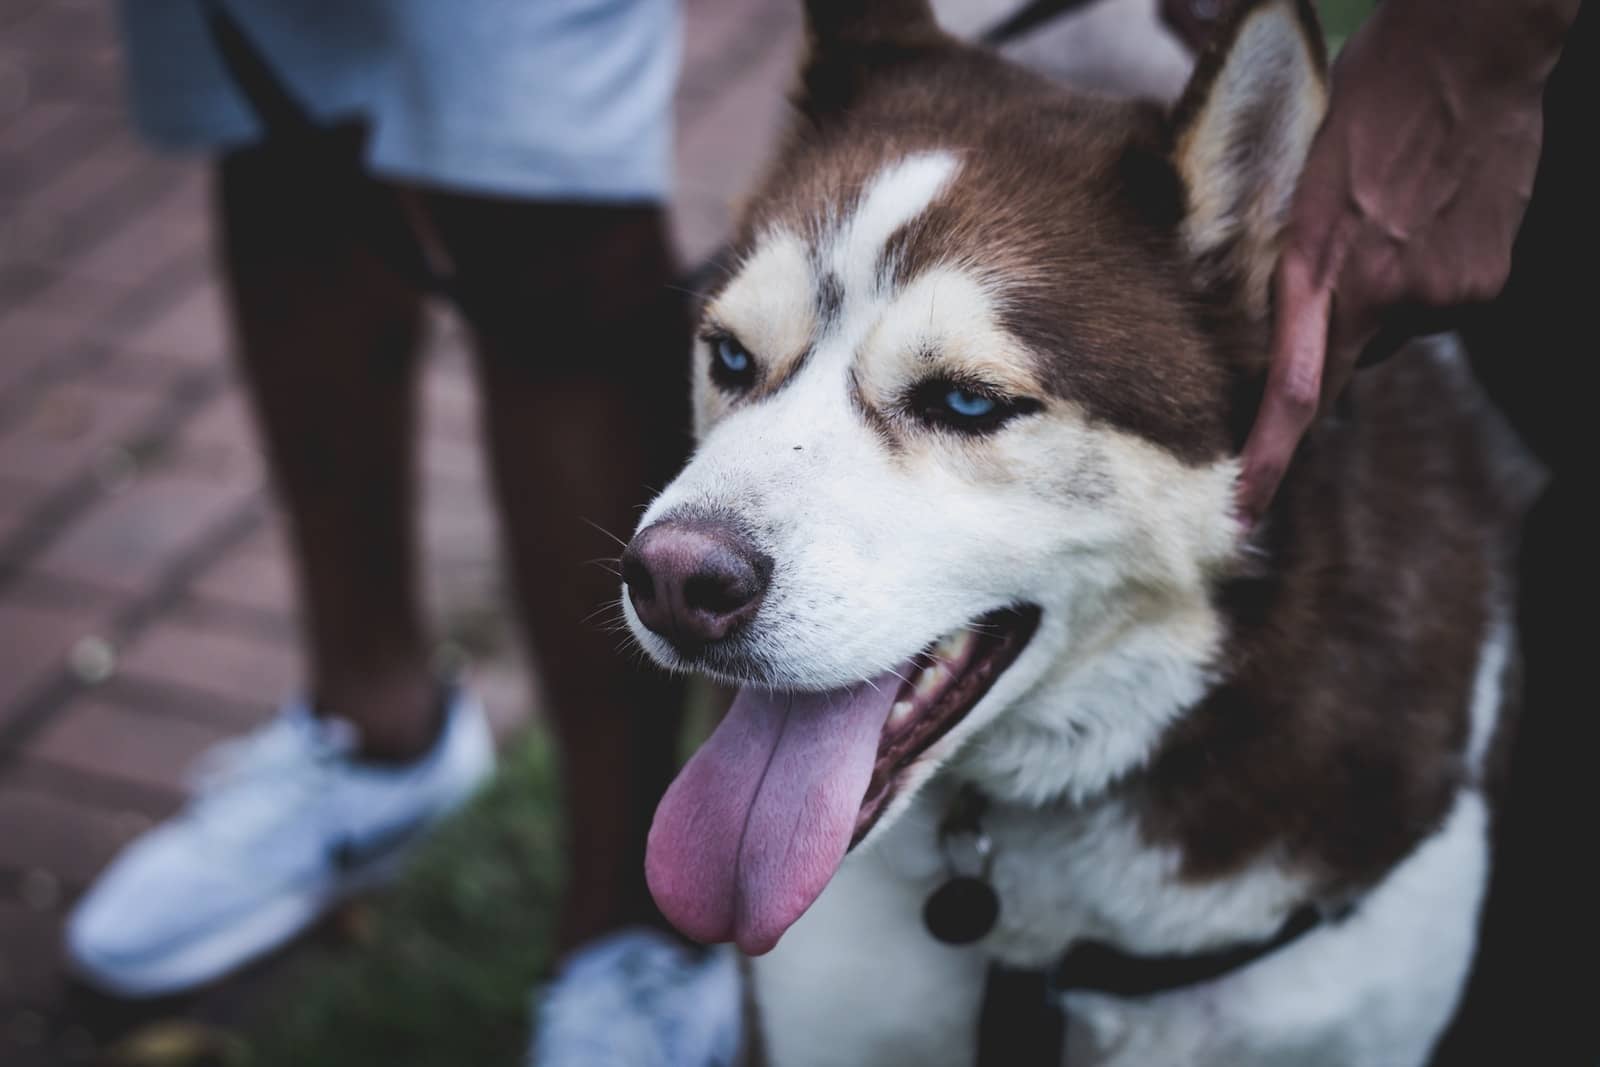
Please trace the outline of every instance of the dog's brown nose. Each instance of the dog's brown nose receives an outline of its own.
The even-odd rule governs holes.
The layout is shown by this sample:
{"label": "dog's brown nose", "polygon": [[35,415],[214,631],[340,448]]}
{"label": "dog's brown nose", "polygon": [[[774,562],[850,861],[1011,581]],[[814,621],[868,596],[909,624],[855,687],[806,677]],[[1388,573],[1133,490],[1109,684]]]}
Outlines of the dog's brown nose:
{"label": "dog's brown nose", "polygon": [[622,576],[635,611],[645,626],[672,644],[681,654],[693,656],[707,645],[720,640],[756,613],[766,589],[773,564],[770,558],[758,552],[743,533],[725,521],[701,519],[665,519],[637,533],[622,555]]}

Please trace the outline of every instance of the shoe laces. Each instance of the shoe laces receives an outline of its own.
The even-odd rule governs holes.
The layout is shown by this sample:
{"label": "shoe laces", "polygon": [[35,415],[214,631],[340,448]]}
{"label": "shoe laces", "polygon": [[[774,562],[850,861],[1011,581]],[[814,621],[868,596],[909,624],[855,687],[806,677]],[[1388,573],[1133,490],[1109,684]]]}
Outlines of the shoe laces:
{"label": "shoe laces", "polygon": [[276,824],[299,817],[307,805],[325,792],[334,777],[344,768],[357,743],[355,728],[342,720],[317,718],[304,709],[293,709],[249,735],[217,745],[201,757],[190,775],[192,799],[185,816],[218,844],[237,844],[257,840]]}

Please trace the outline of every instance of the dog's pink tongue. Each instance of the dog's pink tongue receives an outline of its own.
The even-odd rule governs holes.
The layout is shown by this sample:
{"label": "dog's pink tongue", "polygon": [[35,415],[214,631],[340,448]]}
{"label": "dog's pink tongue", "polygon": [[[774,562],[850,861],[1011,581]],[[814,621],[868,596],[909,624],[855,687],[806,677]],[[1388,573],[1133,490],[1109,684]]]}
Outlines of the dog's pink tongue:
{"label": "dog's pink tongue", "polygon": [[767,952],[820,894],[846,853],[870,779],[882,730],[900,681],[887,675],[853,687],[822,693],[777,693],[748,687],[741,691],[720,726],[679,774],[658,807],[649,836],[646,869],[650,890],[667,918],[686,934],[705,942],[734,940],[749,955]]}

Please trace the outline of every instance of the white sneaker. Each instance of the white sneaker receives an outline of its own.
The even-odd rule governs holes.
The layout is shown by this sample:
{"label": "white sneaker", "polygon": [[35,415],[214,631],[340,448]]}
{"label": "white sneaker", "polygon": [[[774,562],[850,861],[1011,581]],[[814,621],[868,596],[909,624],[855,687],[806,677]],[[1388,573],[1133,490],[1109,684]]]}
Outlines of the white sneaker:
{"label": "white sneaker", "polygon": [[732,1067],[740,1057],[743,1003],[739,967],[731,945],[702,950],[689,949],[659,931],[641,928],[621,931],[583,947],[565,963],[548,987],[536,998],[534,1036],[527,1067]]}
{"label": "white sneaker", "polygon": [[408,766],[387,766],[357,762],[355,728],[340,720],[316,718],[304,704],[291,704],[272,722],[251,735],[218,747],[201,760],[194,797],[179,814],[136,839],[108,867],[74,909],[66,929],[67,952],[77,972],[90,983],[125,997],[168,994],[208,982],[285,943],[344,897],[393,875],[405,850],[428,825],[464,802],[491,772],[495,754],[482,706],[458,689],[451,696],[439,739],[430,753]]}

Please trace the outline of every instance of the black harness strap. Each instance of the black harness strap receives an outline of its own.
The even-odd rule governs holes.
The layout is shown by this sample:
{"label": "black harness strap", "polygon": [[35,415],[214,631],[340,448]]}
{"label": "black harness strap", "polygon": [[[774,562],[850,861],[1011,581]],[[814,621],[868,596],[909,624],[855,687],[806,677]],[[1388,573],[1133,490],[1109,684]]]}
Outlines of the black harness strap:
{"label": "black harness strap", "polygon": [[[1086,942],[1076,945],[1047,971],[1014,970],[997,964],[989,967],[979,1024],[976,1067],[1059,1067],[1067,1024],[1059,996],[1076,990],[1129,998],[1148,996],[1201,984],[1242,968],[1286,946],[1329,920],[1316,905],[1307,904],[1293,912],[1275,935],[1263,941],[1192,955],[1137,956],[1100,942]],[[1340,921],[1347,912],[1331,918]]]}
{"label": "black harness strap", "polygon": [[1081,7],[1086,6],[1095,0],[1031,0],[1009,16],[980,35],[978,40],[991,47],[998,47],[1037,29],[1051,20],[1068,14]]}
{"label": "black harness strap", "polygon": [[1049,976],[1045,971],[1012,969],[999,964],[991,964],[987,974],[979,1022],[976,1064],[980,1067],[1028,1067],[1035,1064],[1058,1067],[1065,1035],[1065,1017],[1050,986]]}
{"label": "black harness strap", "polygon": [[1275,936],[1258,943],[1231,946],[1211,952],[1192,955],[1135,956],[1099,942],[1080,943],[1060,959],[1049,973],[1051,987],[1057,992],[1092,991],[1123,997],[1142,997],[1206,982],[1243,967],[1289,944],[1322,923],[1323,915],[1314,905],[1305,905],[1293,912]]}

